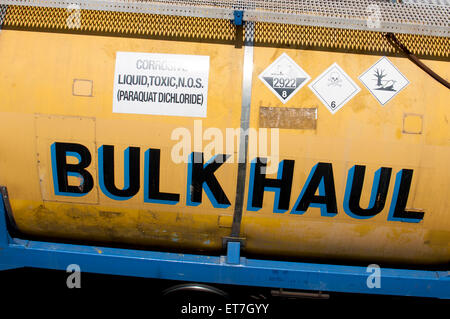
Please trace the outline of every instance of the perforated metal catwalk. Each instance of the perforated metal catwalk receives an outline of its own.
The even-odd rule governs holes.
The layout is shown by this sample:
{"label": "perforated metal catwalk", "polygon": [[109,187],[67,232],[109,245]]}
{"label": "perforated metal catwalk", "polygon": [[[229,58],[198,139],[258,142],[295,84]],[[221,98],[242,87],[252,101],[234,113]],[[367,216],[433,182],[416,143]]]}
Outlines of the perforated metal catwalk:
{"label": "perforated metal catwalk", "polygon": [[[219,1],[191,0],[170,1],[124,0],[78,0],[74,2],[80,5],[80,9],[122,12],[156,14],[225,19],[232,19],[235,10],[243,11],[245,21],[263,22],[350,29],[441,36],[449,36],[450,7],[447,1],[411,1],[400,3],[389,1],[357,0],[294,0],[272,1],[264,0],[239,1],[223,0]],[[75,1],[71,0],[1,0],[0,4],[33,6],[59,8],[66,8]]]}
{"label": "perforated metal catwalk", "polygon": [[[70,28],[66,22],[72,12],[62,6],[63,1],[58,1],[60,7],[49,7],[14,5],[3,6],[3,13],[8,8],[7,13],[4,18],[3,29],[26,29],[40,31],[45,31],[95,33],[143,37],[151,37],[208,41],[235,42],[238,35],[236,28],[231,19],[224,18],[204,18],[193,16],[163,14],[147,14],[144,9],[134,12],[123,12],[80,9],[81,16],[79,29]],[[368,28],[361,30],[344,27],[314,26],[306,25],[247,21],[244,25],[243,40],[250,41],[257,45],[286,47],[308,49],[330,50],[344,52],[348,51],[373,54],[395,55],[400,53],[386,40],[384,32]],[[445,59],[449,57],[450,49],[449,36],[441,36],[417,34],[413,33],[396,33],[397,38],[414,54],[423,58],[434,58]],[[0,0],[1,3],[9,2],[19,4],[28,3],[32,1],[8,1]],[[448,16],[448,6],[438,6],[445,9],[440,13]],[[154,5],[146,1],[147,9]],[[50,1],[45,4],[50,5],[56,1]],[[254,27],[248,28],[249,22]],[[32,4],[40,4],[37,0]]]}

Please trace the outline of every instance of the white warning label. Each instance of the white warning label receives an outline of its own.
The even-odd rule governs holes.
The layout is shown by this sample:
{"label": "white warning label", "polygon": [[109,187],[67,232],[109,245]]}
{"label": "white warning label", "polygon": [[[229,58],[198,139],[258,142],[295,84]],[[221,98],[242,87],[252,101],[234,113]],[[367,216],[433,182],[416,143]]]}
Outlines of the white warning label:
{"label": "white warning label", "polygon": [[360,90],[356,83],[351,79],[337,63],[334,63],[313,81],[309,86],[312,91],[322,102],[332,114],[336,113],[341,108],[357,94]]}
{"label": "white warning label", "polygon": [[383,106],[409,84],[409,82],[405,76],[384,56],[360,76],[359,79],[379,102]]}
{"label": "white warning label", "polygon": [[207,101],[209,70],[209,56],[125,52],[117,52],[114,83],[113,112],[118,113],[125,113],[159,115],[198,117],[207,117]]}
{"label": "white warning label", "polygon": [[284,105],[288,100],[294,96],[296,92],[310,80],[310,76],[299,66],[285,53],[280,56],[259,75],[260,80],[278,97]]}

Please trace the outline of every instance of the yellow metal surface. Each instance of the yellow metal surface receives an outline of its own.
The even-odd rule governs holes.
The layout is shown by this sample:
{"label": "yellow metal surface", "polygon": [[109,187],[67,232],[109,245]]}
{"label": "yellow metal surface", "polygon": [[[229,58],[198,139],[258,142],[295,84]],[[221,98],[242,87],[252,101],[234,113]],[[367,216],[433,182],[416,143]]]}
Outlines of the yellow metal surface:
{"label": "yellow metal surface", "polygon": [[[226,208],[216,208],[206,199],[197,207],[186,205],[187,163],[176,164],[170,159],[171,149],[177,142],[170,139],[175,128],[184,127],[193,132],[196,118],[112,113],[115,56],[117,51],[203,55],[210,56],[208,116],[202,120],[203,131],[211,127],[222,129],[240,127],[243,65],[243,50],[228,44],[177,41],[10,30],[5,29],[0,34],[0,183],[8,187],[15,221],[24,234],[58,238],[139,245],[172,249],[222,250],[222,237],[229,236],[236,194],[237,163],[224,163],[215,174],[232,204]],[[313,129],[280,129],[280,158],[295,160],[291,199],[291,208],[298,197],[312,167],[318,162],[332,162],[339,213],[333,217],[322,217],[318,208],[311,208],[303,215],[273,213],[274,194],[266,191],[262,209],[256,212],[246,211],[250,163],[247,167],[246,190],[241,235],[246,238],[245,249],[250,253],[283,257],[294,257],[314,259],[333,259],[418,264],[448,263],[450,259],[450,124],[449,91],[405,58],[393,57],[389,58],[410,81],[409,85],[383,108],[357,78],[381,56],[318,50],[306,50],[270,47],[255,47],[250,127],[259,128],[260,107],[318,108],[317,120]],[[151,204],[144,202],[142,188],[136,196],[124,202],[114,200],[104,195],[98,186],[97,151],[100,145],[114,145],[119,155],[129,146],[141,147],[142,152],[150,147],[161,149],[161,190],[179,193],[181,198],[177,205]],[[336,61],[362,90],[333,116],[307,87],[302,88],[288,103],[282,104],[257,77],[282,53],[286,53],[314,79]],[[86,146],[92,155],[92,163],[88,169],[95,181],[94,189],[84,197],[57,196],[52,186],[50,145],[56,141],[80,143]],[[361,206],[367,207],[370,195],[370,179],[381,166],[393,167],[393,173],[385,207],[381,213],[368,220],[355,219],[345,214],[342,205],[348,170],[355,164],[367,166]],[[395,173],[404,168],[413,169],[414,173],[407,209],[425,211],[424,219],[417,224],[387,220],[393,189]],[[449,62],[428,60],[427,65],[449,80]],[[76,89],[87,94],[74,94],[75,80],[91,81],[91,92],[85,81]],[[11,26],[16,8],[6,16],[5,24]],[[123,167],[123,157],[116,156],[115,167]],[[123,185],[123,175],[118,173],[117,184]],[[250,153],[249,162],[256,155]]]}
{"label": "yellow metal surface", "polygon": [[[236,50],[233,46],[192,43],[181,44],[176,42],[13,31],[3,30],[0,34],[0,72],[1,120],[0,136],[1,153],[10,155],[2,159],[5,169],[1,170],[1,181],[10,190],[14,217],[20,230],[28,234],[75,239],[111,241],[132,244],[221,250],[223,236],[227,236],[231,225],[224,220],[222,216],[232,216],[234,206],[216,211],[208,201],[198,207],[183,207],[158,204],[143,204],[143,191],[125,204],[102,195],[97,187],[89,194],[81,198],[56,196],[52,186],[49,146],[56,141],[81,143],[90,149],[93,160],[90,170],[96,180],[96,148],[104,144],[116,146],[119,153],[129,146],[141,146],[143,150],[151,147],[161,149],[161,190],[181,193],[180,203],[185,202],[186,163],[176,164],[170,160],[171,148],[177,142],[170,139],[172,131],[180,126],[193,130],[193,118],[158,116],[144,116],[112,113],[112,92],[116,51],[151,52],[208,55],[211,60],[209,91],[218,93],[208,97],[208,117],[202,121],[204,127],[216,127],[224,130],[228,127],[239,127],[241,100],[242,50]],[[216,174],[229,198],[234,200],[237,169],[237,164],[225,163]],[[72,92],[74,79],[88,79],[93,81],[93,97],[74,96]],[[123,174],[118,174],[117,184],[123,184]],[[117,156],[117,165],[123,166],[123,157]]]}
{"label": "yellow metal surface", "polygon": [[[382,107],[361,83],[362,90],[333,116],[309,89],[302,88],[285,106],[264,85],[257,77],[271,63],[283,53],[287,54],[310,74],[313,80],[335,61],[354,80],[381,57],[377,56],[269,48],[255,48],[251,118],[251,127],[258,127],[259,107],[294,107],[305,108],[318,107],[317,130],[280,130],[280,153],[283,159],[295,160],[291,202],[296,200],[313,166],[318,162],[333,162],[333,168],[339,214],[334,217],[321,217],[319,208],[309,208],[305,215],[279,214],[272,213],[274,195],[270,192],[265,193],[263,208],[257,212],[244,212],[243,232],[248,239],[247,250],[262,254],[299,255],[307,257],[343,259],[356,259],[368,261],[380,260],[395,262],[427,263],[446,262],[450,261],[450,165],[450,125],[449,90],[429,77],[406,58],[389,58],[411,83],[392,100]],[[354,219],[344,213],[342,206],[348,170],[355,164],[367,166],[366,175],[360,207],[368,207],[373,173],[382,166],[392,167],[394,173],[403,168],[415,169],[407,209],[425,210],[424,219],[419,223],[409,223],[386,221],[393,190],[393,180],[389,189],[387,205],[379,215],[367,220]],[[404,115],[412,113],[416,116],[405,124],[407,129],[418,129],[417,116],[423,118],[422,134],[405,134],[403,127]],[[426,61],[431,68],[439,71],[444,78],[450,79],[449,62]]]}

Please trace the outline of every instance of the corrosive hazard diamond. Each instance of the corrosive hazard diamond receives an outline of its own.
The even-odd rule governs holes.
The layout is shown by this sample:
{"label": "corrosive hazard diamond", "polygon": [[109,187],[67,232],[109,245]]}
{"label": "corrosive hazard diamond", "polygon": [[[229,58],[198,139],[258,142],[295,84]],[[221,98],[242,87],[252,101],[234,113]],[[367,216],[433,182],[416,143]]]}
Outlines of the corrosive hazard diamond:
{"label": "corrosive hazard diamond", "polygon": [[301,88],[310,80],[310,76],[298,65],[285,53],[280,56],[259,75],[260,80],[278,97],[284,105],[288,100],[294,96],[297,91]]}

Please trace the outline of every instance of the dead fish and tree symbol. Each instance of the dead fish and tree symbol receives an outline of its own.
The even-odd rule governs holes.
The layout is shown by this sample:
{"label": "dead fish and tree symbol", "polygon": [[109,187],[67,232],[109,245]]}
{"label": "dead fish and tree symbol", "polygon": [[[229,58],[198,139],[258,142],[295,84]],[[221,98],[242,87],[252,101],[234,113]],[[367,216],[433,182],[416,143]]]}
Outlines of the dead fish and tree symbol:
{"label": "dead fish and tree symbol", "polygon": [[397,81],[393,80],[384,80],[382,79],[389,75],[386,73],[384,69],[382,69],[377,68],[374,72],[375,79],[373,80],[377,81],[375,90],[388,91],[397,92],[395,91],[394,86]]}

